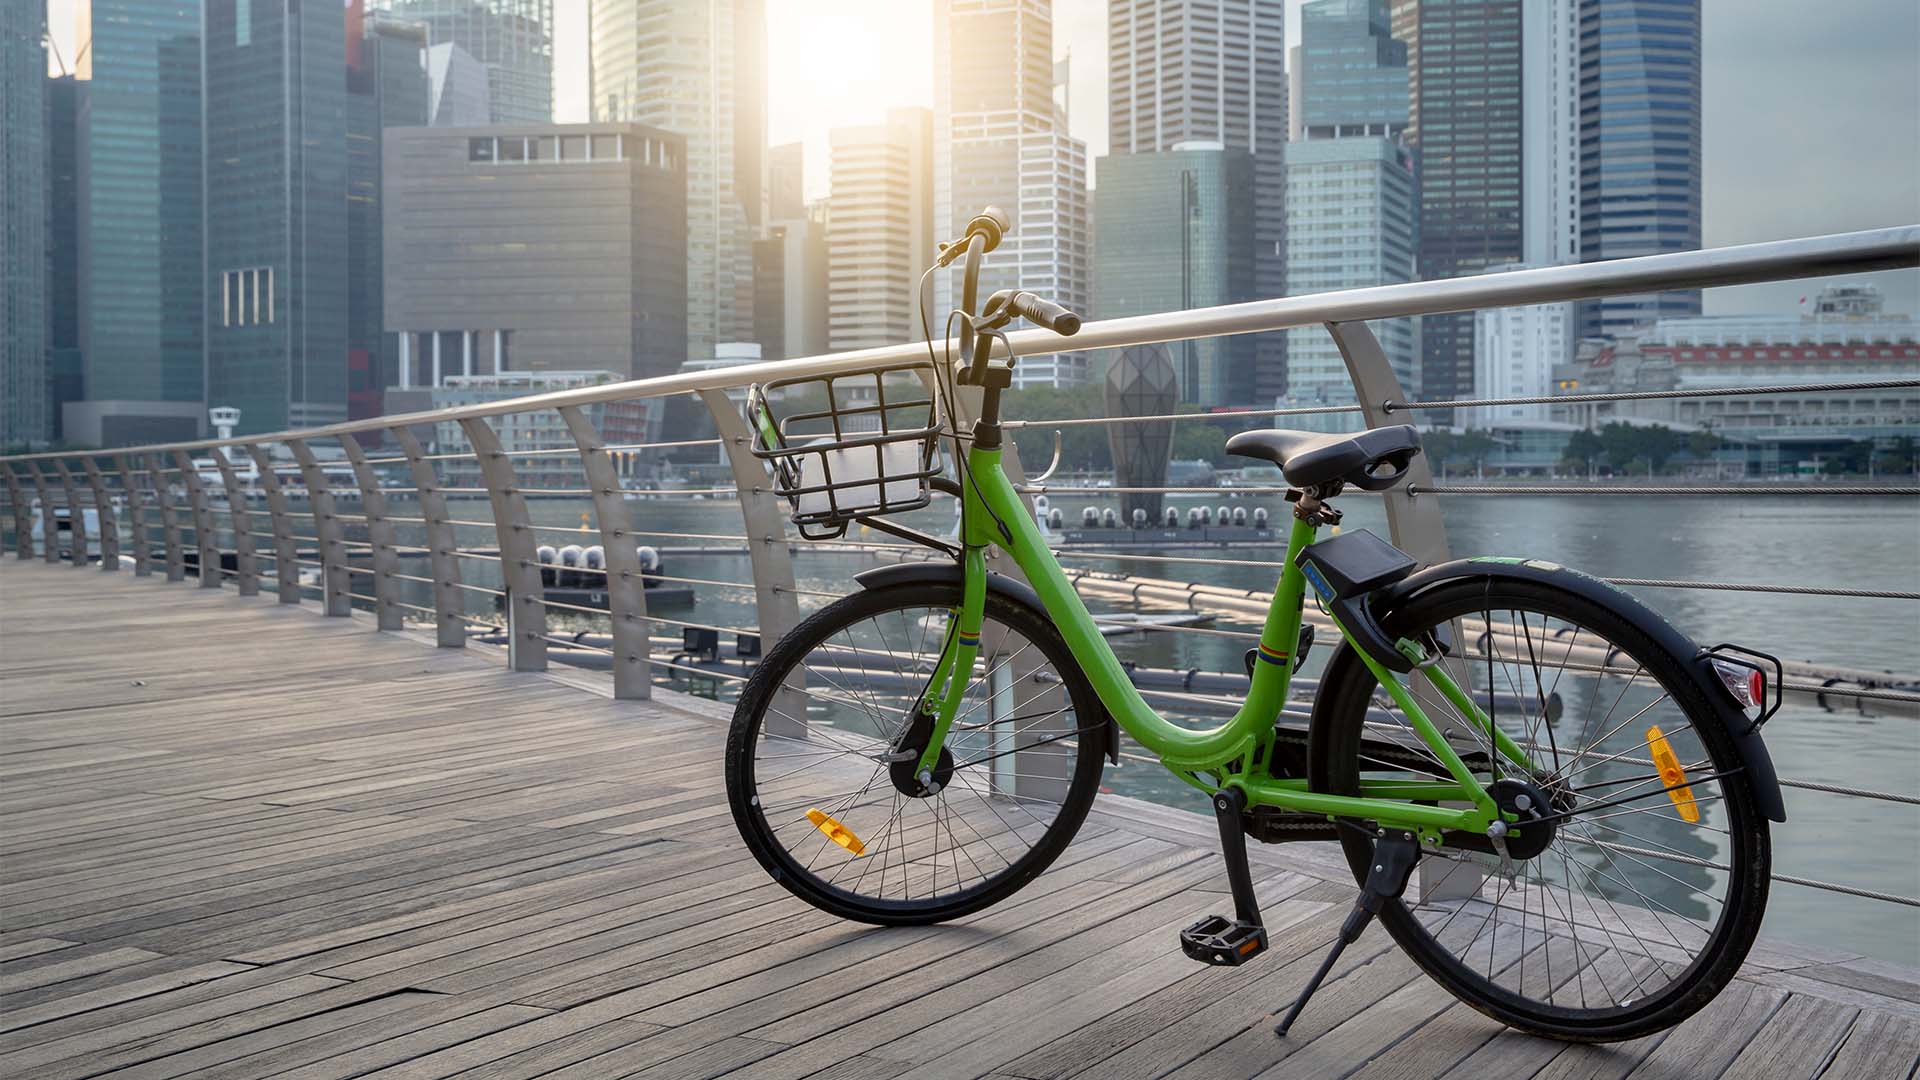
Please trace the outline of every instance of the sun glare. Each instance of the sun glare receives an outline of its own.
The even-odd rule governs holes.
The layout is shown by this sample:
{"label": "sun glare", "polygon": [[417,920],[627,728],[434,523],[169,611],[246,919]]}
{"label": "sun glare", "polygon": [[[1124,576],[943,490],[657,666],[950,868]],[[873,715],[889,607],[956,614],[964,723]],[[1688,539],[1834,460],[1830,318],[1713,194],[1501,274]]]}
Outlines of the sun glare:
{"label": "sun glare", "polygon": [[932,59],[931,0],[771,0],[767,6],[767,73],[769,138],[774,141],[807,141],[807,189],[810,197],[826,194],[830,163],[825,152],[831,128],[880,122],[890,107],[932,105]]}

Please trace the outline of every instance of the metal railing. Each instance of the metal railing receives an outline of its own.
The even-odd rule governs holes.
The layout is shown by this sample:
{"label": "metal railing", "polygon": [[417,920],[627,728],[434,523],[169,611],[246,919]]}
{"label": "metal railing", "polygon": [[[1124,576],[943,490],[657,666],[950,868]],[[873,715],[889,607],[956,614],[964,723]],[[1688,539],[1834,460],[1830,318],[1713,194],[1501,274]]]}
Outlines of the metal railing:
{"label": "metal railing", "polygon": [[[837,373],[928,356],[925,342],[596,386],[297,431],[92,452],[66,451],[0,457],[12,544],[18,557],[59,561],[59,509],[65,507],[71,565],[84,569],[97,545],[101,570],[153,574],[253,595],[266,583],[281,604],[315,602],[331,617],[370,611],[380,631],[429,625],[439,646],[502,643],[513,670],[543,670],[556,657],[611,669],[616,698],[647,698],[656,683],[737,682],[740,676],[689,659],[668,631],[754,634],[770,644],[793,627],[806,607],[842,594],[798,584],[797,551],[900,558],[921,548],[856,538],[796,547],[730,390],[776,378]],[[1920,387],[1920,378],[1808,385],[1578,395],[1539,399],[1408,401],[1367,320],[1920,266],[1920,225],[1737,247],[1337,292],[1087,323],[1072,343],[1081,351],[1322,324],[1340,349],[1357,394],[1353,405],[1230,413],[1236,419],[1358,412],[1368,427],[1403,422],[1410,412],[1513,404]],[[1441,495],[1678,494],[1917,495],[1913,486],[1436,484],[1424,457],[1415,459],[1406,482],[1381,496],[1393,543],[1425,563],[1450,557]],[[1143,632],[1236,640],[1255,637],[1266,592],[1159,580],[1122,572],[1130,562],[1250,565],[1249,561],[1074,547],[1060,553],[1084,593],[1110,601],[1203,611],[1243,627],[1145,625]],[[736,498],[741,531],[638,529],[612,454],[717,447],[735,486],[680,491]],[[608,444],[584,411],[595,404],[679,395],[710,415],[718,438]],[[606,608],[549,597],[537,550],[543,537],[596,540],[606,557],[599,569],[568,568],[601,583]],[[689,551],[746,556],[751,573],[738,580],[647,572],[636,549],[642,541],[697,541]],[[647,594],[662,585],[683,585],[750,596],[753,619],[672,618],[650,608]],[[1811,594],[1844,599],[1912,602],[1920,593],[1900,590],[1615,577],[1633,587]],[[506,449],[490,421],[509,414],[557,411],[573,446]],[[1920,709],[1920,693],[1789,673],[1788,690]],[[1216,413],[1007,421],[1009,439],[1025,428],[1222,420]],[[516,463],[558,457],[576,464],[584,487],[528,487]],[[1823,779],[1787,778],[1796,790],[1896,804],[1920,804],[1914,794],[1866,790]],[[536,521],[532,506],[557,495],[585,500],[592,526]],[[1852,885],[1776,874],[1776,880],[1914,906],[1920,899]],[[1161,689],[1143,692],[1174,707],[1216,708],[1234,702],[1225,696]],[[1049,332],[1025,331],[1009,336],[1015,354],[1057,352],[1061,341]],[[417,431],[457,425],[468,451],[424,445]],[[1117,494],[1130,489],[1035,485],[1036,494]],[[453,463],[478,472],[480,486],[449,485],[445,476]],[[573,632],[554,623],[585,617],[605,629]],[[36,503],[44,536],[36,551],[29,518]],[[88,533],[87,509],[96,510],[97,538]],[[1018,483],[1018,454],[1005,456]],[[465,510],[484,496],[489,512]],[[1240,495],[1283,489],[1231,488]]]}

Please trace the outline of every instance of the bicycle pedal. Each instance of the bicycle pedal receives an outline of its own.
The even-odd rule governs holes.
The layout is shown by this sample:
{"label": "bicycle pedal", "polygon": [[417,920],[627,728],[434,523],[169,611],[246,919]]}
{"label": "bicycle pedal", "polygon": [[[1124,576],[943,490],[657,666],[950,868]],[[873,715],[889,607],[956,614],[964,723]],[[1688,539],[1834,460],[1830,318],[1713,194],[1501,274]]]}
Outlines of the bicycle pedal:
{"label": "bicycle pedal", "polygon": [[1262,925],[1243,922],[1218,915],[1211,915],[1183,930],[1180,935],[1182,950],[1192,959],[1215,966],[1237,966],[1265,951],[1268,946],[1267,933]]}

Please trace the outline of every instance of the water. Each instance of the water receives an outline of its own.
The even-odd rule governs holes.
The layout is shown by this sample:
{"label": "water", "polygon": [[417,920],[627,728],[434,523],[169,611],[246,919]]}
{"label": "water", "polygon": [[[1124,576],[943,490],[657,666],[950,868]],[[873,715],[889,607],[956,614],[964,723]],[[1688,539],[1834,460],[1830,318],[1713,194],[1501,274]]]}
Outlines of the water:
{"label": "water", "polygon": [[[1547,559],[1603,576],[1920,591],[1920,507],[1907,498],[1452,496],[1444,504],[1454,554],[1520,555]],[[1920,673],[1920,606],[1913,602],[1673,589],[1635,589],[1635,594],[1700,644],[1731,640],[1788,658],[1851,667]],[[1920,895],[1920,864],[1912,857],[1920,807],[1787,789],[1788,822],[1773,830],[1775,872],[1911,895]],[[1842,704],[1830,710],[1791,699],[1765,734],[1780,775],[1911,794],[1920,771],[1920,717],[1870,714]],[[1775,883],[1765,933],[1920,966],[1920,915],[1916,909]],[[1156,634],[1115,639],[1117,653],[1148,666],[1239,671],[1244,641],[1194,634]],[[740,534],[740,511],[732,501],[665,500],[627,503],[633,528],[664,533]],[[1122,564],[1070,560],[1069,565],[1127,570],[1141,576],[1270,590],[1277,571],[1262,565],[1200,565],[1131,559]],[[1111,790],[1189,809],[1204,810],[1196,793],[1156,766],[1130,761],[1106,774]],[[866,556],[803,550],[795,567],[800,588],[844,594],[853,573],[878,563]],[[756,622],[750,590],[700,586],[696,608],[659,614],[725,626],[751,626]],[[720,581],[748,581],[750,572],[744,552],[717,555],[667,554],[667,574]],[[538,500],[531,504],[535,522],[556,528],[589,525],[585,502]],[[1358,494],[1342,500],[1347,525],[1388,535],[1379,500]],[[1278,562],[1279,548],[1180,550],[1183,556]],[[467,582],[497,586],[497,566],[462,559]],[[454,518],[489,521],[484,499],[454,502]],[[542,543],[597,543],[597,535],[542,531]],[[491,547],[491,529],[461,528],[462,546]],[[914,514],[920,527],[945,531],[951,511]],[[1056,499],[1071,522],[1098,499]],[[1237,505],[1262,505],[1283,522],[1285,504],[1277,497],[1255,497]],[[659,546],[728,545],[728,541],[643,538]],[[594,629],[592,617],[554,615],[557,625]],[[431,606],[425,586],[414,586],[409,602]],[[417,529],[401,528],[401,543],[421,543]],[[471,614],[491,613],[485,597],[475,596]],[[803,611],[828,601],[803,596]]]}

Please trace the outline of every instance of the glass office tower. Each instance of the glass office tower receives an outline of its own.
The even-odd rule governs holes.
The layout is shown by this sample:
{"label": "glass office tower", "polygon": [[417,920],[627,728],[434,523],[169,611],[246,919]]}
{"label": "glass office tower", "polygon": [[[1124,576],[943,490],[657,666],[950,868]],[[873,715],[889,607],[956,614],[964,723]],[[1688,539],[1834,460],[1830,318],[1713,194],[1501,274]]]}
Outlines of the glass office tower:
{"label": "glass office tower", "polygon": [[372,0],[368,7],[387,10],[402,17],[427,24],[431,45],[452,43],[481,63],[486,68],[489,111],[488,123],[546,123],[552,121],[552,70],[553,0]]}
{"label": "glass office tower", "polygon": [[41,4],[0,5],[0,276],[7,284],[0,296],[0,447],[44,440],[50,435],[46,378],[47,168],[46,124],[43,117],[46,85],[45,10]]}

